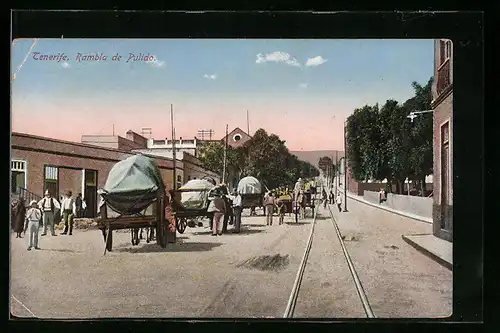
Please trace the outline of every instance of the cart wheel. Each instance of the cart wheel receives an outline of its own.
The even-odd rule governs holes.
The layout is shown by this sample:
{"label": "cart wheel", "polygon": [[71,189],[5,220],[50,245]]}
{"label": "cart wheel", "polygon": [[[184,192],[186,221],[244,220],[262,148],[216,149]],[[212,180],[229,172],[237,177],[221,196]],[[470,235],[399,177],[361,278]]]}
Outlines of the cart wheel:
{"label": "cart wheel", "polygon": [[110,252],[112,251],[113,237],[112,239],[113,233],[113,231],[111,230],[109,230],[109,233],[106,246],[107,251]]}
{"label": "cart wheel", "polygon": [[295,210],[294,208],[295,214],[295,222],[298,223],[299,216],[300,212],[299,211],[300,207],[297,205],[295,205]]}
{"label": "cart wheel", "polygon": [[187,219],[185,218],[177,218],[176,216],[176,223],[177,231],[181,234],[183,234],[187,226]]}
{"label": "cart wheel", "polygon": [[157,234],[156,236],[157,240],[157,244],[158,244],[163,248],[165,248],[167,243],[166,238],[166,223],[164,222],[159,222],[157,226]]}

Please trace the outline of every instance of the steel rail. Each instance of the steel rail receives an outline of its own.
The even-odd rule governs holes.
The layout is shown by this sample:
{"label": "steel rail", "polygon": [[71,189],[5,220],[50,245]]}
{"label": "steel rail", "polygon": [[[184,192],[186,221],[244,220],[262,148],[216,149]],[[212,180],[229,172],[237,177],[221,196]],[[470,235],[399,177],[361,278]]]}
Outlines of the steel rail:
{"label": "steel rail", "polygon": [[299,292],[302,279],[304,274],[307,261],[312,245],[314,230],[316,222],[317,210],[318,206],[316,206],[314,212],[313,220],[309,237],[307,245],[298,271],[292,289],[283,318],[292,318],[295,308]]}
{"label": "steel rail", "polygon": [[332,223],[335,229],[343,251],[345,257],[350,271],[354,281],[357,291],[363,306],[365,312],[368,318],[376,318],[372,310],[370,305],[365,291],[355,269],[341,235],[340,230],[337,224],[334,216],[331,210],[330,206],[328,206],[329,211]]}

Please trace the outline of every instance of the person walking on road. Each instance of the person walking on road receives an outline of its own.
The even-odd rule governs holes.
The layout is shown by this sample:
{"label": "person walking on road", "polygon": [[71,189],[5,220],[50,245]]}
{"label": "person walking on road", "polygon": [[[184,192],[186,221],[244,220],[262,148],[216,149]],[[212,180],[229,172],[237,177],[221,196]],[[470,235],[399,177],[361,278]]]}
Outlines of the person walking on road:
{"label": "person walking on road", "polygon": [[65,226],[63,233],[60,234],[63,235],[67,235],[69,230],[69,235],[72,235],[74,219],[74,215],[75,216],[77,211],[76,204],[72,197],[72,193],[73,192],[69,191],[66,193],[66,197],[62,200],[61,207],[61,213]]}
{"label": "person walking on road", "polygon": [[328,195],[325,189],[323,189],[322,193],[323,207],[326,208],[328,201]]}
{"label": "person walking on road", "polygon": [[24,229],[24,234],[29,229],[29,244],[27,250],[30,251],[33,247],[37,250],[41,249],[38,246],[40,222],[42,218],[42,213],[37,204],[36,200],[32,200],[30,203],[30,207],[27,212],[25,217],[26,223]]}
{"label": "person walking on road", "polygon": [[338,208],[339,212],[343,211],[342,210],[341,207],[342,201],[342,197],[340,193],[340,192],[337,194],[336,201]]}
{"label": "person walking on road", "polygon": [[265,199],[264,203],[266,215],[266,225],[272,225],[273,216],[274,212],[275,201],[274,194],[271,192]]}
{"label": "person walking on road", "polygon": [[234,220],[234,233],[239,233],[240,231],[241,224],[242,204],[242,198],[239,192],[235,191],[233,201],[232,201]]}
{"label": "person walking on road", "polygon": [[333,204],[334,202],[335,197],[332,187],[330,190],[329,201],[330,199],[330,204]]}
{"label": "person walking on road", "polygon": [[223,197],[222,199],[222,194],[217,191],[209,198],[210,202],[207,212],[213,212],[214,216],[213,215],[212,236],[222,235],[223,224],[225,211],[225,203]]}
{"label": "person walking on road", "polygon": [[17,233],[16,238],[22,238],[23,229],[26,213],[26,209],[24,201],[24,199],[20,198],[15,205],[13,209],[13,216],[11,217],[14,221],[14,231]]}
{"label": "person walking on road", "polygon": [[46,236],[48,227],[50,227],[50,229],[52,236],[56,236],[54,228],[54,219],[56,210],[60,210],[60,204],[56,199],[52,197],[50,192],[46,189],[45,197],[38,202],[38,207],[42,210],[43,214],[43,218],[44,230],[41,236]]}

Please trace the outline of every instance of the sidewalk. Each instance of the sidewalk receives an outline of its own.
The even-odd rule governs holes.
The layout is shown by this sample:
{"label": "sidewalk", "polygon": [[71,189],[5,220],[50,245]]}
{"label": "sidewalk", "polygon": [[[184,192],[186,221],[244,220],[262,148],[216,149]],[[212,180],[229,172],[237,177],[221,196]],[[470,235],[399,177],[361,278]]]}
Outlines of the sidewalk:
{"label": "sidewalk", "polygon": [[445,240],[439,238],[431,234],[418,234],[416,235],[402,235],[403,240],[416,249],[426,255],[430,257],[448,269],[452,270],[453,264],[453,244]]}
{"label": "sidewalk", "polygon": [[[392,213],[407,217],[416,220],[427,223],[432,224],[433,222],[432,218],[428,218],[409,213],[401,211],[396,210],[382,205],[373,203],[366,200],[361,196],[353,194],[348,192],[347,195],[350,198],[364,203],[371,206],[388,211]],[[341,187],[340,186],[339,191],[343,193],[343,188]]]}
{"label": "sidewalk", "polygon": [[[453,262],[453,244],[445,240],[439,238],[430,233],[423,234],[412,234],[402,235],[403,240],[411,246],[448,269],[452,270]],[[402,216],[427,223],[432,224],[432,219],[430,219],[412,214],[395,210],[378,204],[375,204],[366,200],[361,196],[355,195],[348,192],[347,195],[350,198],[362,203]],[[343,188],[338,189],[343,193]]]}

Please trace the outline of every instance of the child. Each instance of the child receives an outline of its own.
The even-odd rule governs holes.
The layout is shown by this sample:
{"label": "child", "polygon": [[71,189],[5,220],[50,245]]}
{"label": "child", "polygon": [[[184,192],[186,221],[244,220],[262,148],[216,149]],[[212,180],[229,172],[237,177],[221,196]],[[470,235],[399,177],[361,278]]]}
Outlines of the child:
{"label": "child", "polygon": [[29,227],[29,246],[27,250],[30,251],[33,246],[37,250],[39,250],[38,243],[38,234],[40,225],[40,221],[42,217],[42,213],[38,206],[36,201],[32,200],[30,203],[30,207],[26,213],[26,225],[25,223],[24,234]]}

